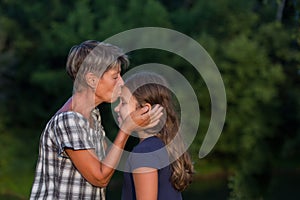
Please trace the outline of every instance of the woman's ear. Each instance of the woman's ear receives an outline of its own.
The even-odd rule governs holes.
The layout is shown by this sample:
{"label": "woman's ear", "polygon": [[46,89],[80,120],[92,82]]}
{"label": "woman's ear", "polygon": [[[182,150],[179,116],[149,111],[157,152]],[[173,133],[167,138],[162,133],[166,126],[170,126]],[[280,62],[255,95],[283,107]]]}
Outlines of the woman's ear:
{"label": "woman's ear", "polygon": [[96,76],[92,73],[91,74],[90,72],[86,74],[85,78],[86,82],[88,85],[89,86],[94,89],[96,88],[98,80]]}

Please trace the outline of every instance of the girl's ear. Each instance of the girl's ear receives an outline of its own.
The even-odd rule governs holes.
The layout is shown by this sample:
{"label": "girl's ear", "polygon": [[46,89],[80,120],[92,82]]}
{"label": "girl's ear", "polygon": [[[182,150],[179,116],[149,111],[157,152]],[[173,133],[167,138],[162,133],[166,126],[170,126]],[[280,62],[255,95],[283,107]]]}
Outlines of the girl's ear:
{"label": "girl's ear", "polygon": [[150,111],[152,108],[151,104],[147,103],[146,103],[142,105],[143,107],[147,106],[148,107],[148,111]]}
{"label": "girl's ear", "polygon": [[97,85],[98,80],[96,76],[92,73],[87,73],[85,77],[86,82],[91,88],[95,89]]}

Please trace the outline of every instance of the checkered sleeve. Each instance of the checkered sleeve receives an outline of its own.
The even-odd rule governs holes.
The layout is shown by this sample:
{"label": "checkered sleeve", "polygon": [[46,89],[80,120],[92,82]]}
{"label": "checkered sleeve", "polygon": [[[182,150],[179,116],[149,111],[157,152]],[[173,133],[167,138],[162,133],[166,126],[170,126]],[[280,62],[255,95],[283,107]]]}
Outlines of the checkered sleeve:
{"label": "checkered sleeve", "polygon": [[66,148],[71,148],[75,150],[86,149],[95,149],[95,145],[92,139],[91,132],[90,133],[89,123],[81,114],[73,112],[68,112],[64,113],[61,113],[63,114],[57,116],[57,124],[55,134],[56,132],[56,142],[58,146],[58,150],[59,156],[66,157],[68,157],[64,150]]}

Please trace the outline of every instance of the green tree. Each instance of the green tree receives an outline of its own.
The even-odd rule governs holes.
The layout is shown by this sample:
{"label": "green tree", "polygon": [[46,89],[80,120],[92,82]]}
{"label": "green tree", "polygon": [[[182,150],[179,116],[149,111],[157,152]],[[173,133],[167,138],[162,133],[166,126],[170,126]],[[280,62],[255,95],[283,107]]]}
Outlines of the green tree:
{"label": "green tree", "polygon": [[[208,51],[220,69],[225,84],[228,102],[228,109],[225,126],[220,139],[210,156],[205,159],[204,163],[210,162],[217,163],[233,173],[229,185],[232,190],[232,199],[253,199],[264,198],[270,190],[270,183],[273,179],[276,164],[277,155],[282,147],[287,147],[292,154],[295,162],[295,156],[299,154],[294,148],[299,142],[299,128],[295,123],[299,116],[297,99],[299,92],[296,85],[299,84],[299,44],[295,44],[296,39],[294,35],[300,30],[294,30],[298,23],[294,21],[299,9],[294,1],[285,1],[285,7],[281,10],[277,7],[282,6],[283,1],[233,1],[223,0],[218,2],[198,1],[188,6],[183,6],[171,14],[175,29],[183,31],[195,37]],[[288,106],[295,112],[291,115],[286,111],[286,101],[293,103]],[[194,145],[200,145],[204,137],[197,137]],[[291,139],[282,134],[288,127]],[[206,109],[202,115],[209,117],[209,113]],[[197,91],[205,94],[204,86]],[[284,119],[285,114],[290,117]],[[282,142],[278,147],[278,140]],[[277,17],[281,11],[281,17]],[[201,99],[210,99],[206,97]]]}
{"label": "green tree", "polygon": [[[299,165],[299,154],[300,134],[298,122],[300,117],[299,104],[300,37],[299,20],[300,4],[295,0],[258,0],[254,1],[240,0],[199,1],[189,0],[168,1],[164,0],[128,1],[114,0],[110,1],[100,0],[96,1],[88,0],[62,1],[56,0],[46,1],[28,1],[6,0],[0,2],[0,140],[3,149],[0,154],[0,192],[11,192],[24,196],[28,194],[32,181],[36,156],[39,136],[47,120],[72,93],[72,83],[64,71],[67,54],[71,46],[88,39],[103,40],[119,32],[138,27],[153,26],[171,28],[184,33],[196,40],[206,49],[220,70],[226,88],[228,104],[226,121],[223,132],[215,148],[208,156],[201,160],[196,158],[210,119],[210,99],[205,83],[189,63],[183,59],[169,52],[147,49],[130,53],[133,66],[150,62],[155,62],[172,66],[187,78],[198,95],[201,112],[200,127],[196,138],[190,148],[198,174],[202,174],[208,171],[221,170],[232,173],[229,182],[232,199],[247,199],[272,198],[276,187],[278,170],[292,170]],[[107,130],[115,130],[109,105],[105,105],[101,108],[107,120]],[[21,192],[19,188],[24,188]]]}

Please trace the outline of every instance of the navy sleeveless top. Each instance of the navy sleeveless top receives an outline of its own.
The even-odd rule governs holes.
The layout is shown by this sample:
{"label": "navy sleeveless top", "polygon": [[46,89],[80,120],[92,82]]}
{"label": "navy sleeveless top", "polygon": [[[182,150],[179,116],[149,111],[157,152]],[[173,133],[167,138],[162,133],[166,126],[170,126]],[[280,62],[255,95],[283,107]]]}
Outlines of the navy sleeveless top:
{"label": "navy sleeveless top", "polygon": [[165,199],[174,200],[181,200],[182,198],[181,192],[177,191],[172,185],[170,181],[171,171],[169,160],[169,157],[164,144],[162,140],[154,136],[145,139],[136,146],[133,149],[129,156],[125,167],[126,171],[124,174],[124,179],[122,191],[122,200],[135,200],[136,198],[133,177],[131,172],[135,169],[142,167],[147,167],[154,168],[158,170],[158,200],[167,200]]}

